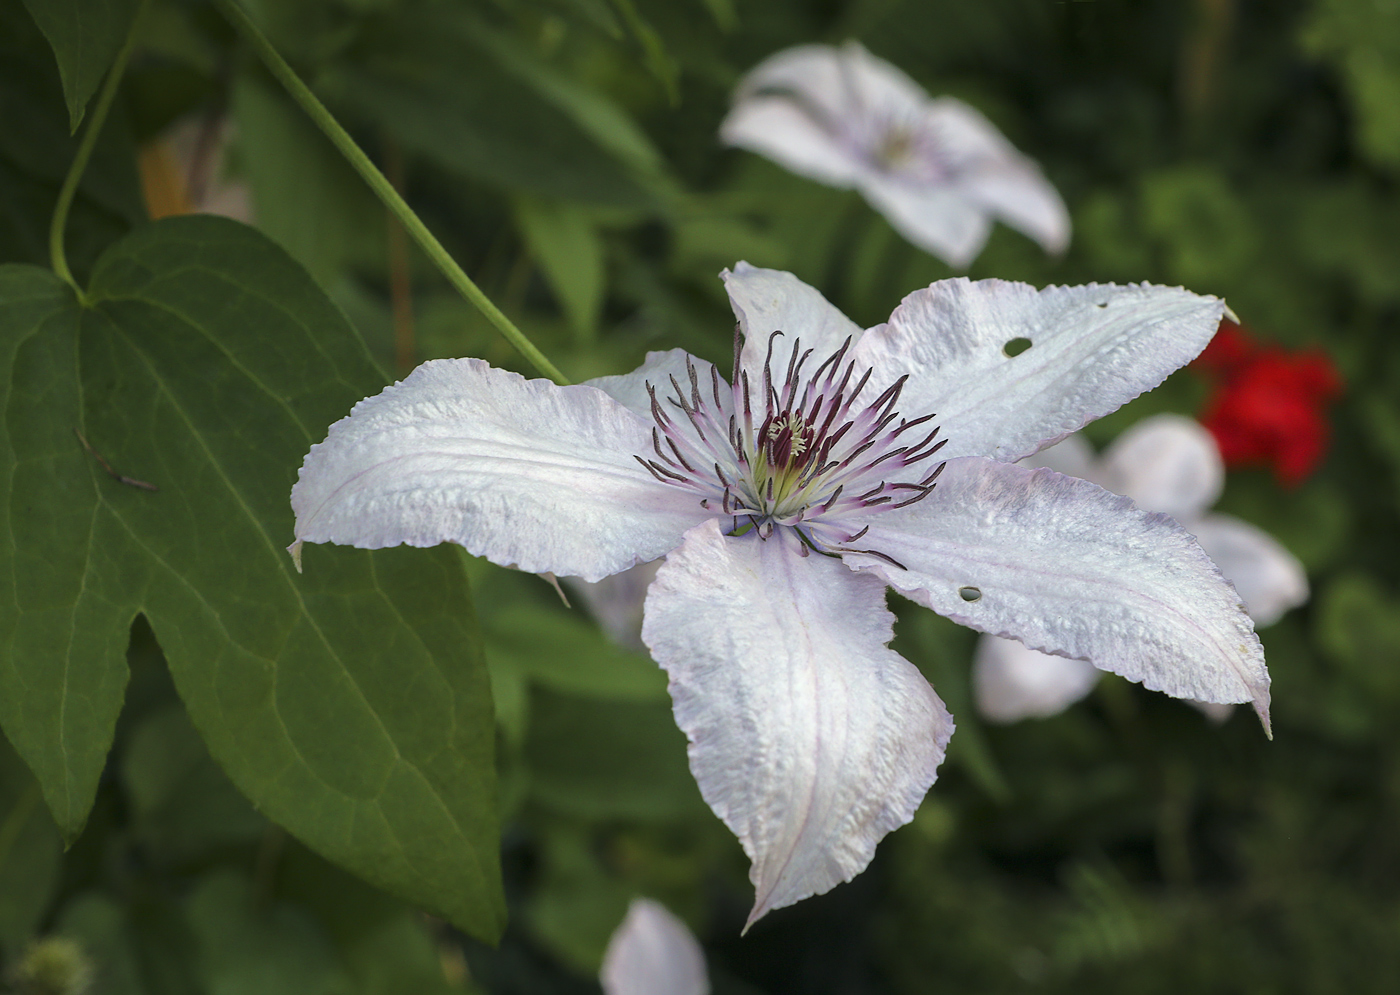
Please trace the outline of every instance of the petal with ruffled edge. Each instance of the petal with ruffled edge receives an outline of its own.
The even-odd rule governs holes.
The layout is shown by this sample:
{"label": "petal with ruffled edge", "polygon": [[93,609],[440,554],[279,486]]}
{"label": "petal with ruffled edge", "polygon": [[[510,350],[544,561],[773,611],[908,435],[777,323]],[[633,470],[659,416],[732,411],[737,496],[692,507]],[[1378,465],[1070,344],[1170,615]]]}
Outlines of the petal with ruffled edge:
{"label": "petal with ruffled edge", "polygon": [[622,923],[612,935],[604,955],[600,980],[605,995],[707,995],[710,991],[703,953],[695,938],[681,920],[660,904],[648,899],[633,899]]}
{"label": "petal with ruffled edge", "polygon": [[910,820],[935,776],[953,726],[946,709],[916,668],[885,646],[892,637],[893,616],[886,607],[882,581],[847,570],[837,559],[814,554],[802,558],[797,539],[781,528],[769,539],[725,537],[714,520],[691,530],[659,572],[646,601],[643,639],[668,673],[677,723],[689,738],[690,765],[705,800],[739,839],[749,857],[756,898],[749,924],[769,911],[824,892],[864,870],[882,836]]}
{"label": "petal with ruffled edge", "polygon": [[1287,611],[1306,602],[1309,596],[1309,585],[1303,565],[1272,536],[1251,524],[1225,514],[1210,514],[1190,525],[1202,547],[1234,586],[1258,628],[1273,625]]}
{"label": "petal with ruffled edge", "polygon": [[401,544],[428,546],[451,540],[498,564],[595,580],[663,554],[678,544],[685,531],[708,515],[691,493],[658,482],[632,457],[651,451],[651,425],[600,390],[584,385],[565,387],[492,368],[478,359],[425,362],[402,382],[358,403],[306,457],[290,499],[296,515],[294,556],[303,542],[334,542],[370,549]]}
{"label": "petal with ruffled edge", "polygon": [[[910,418],[937,411],[948,458],[975,454],[1012,462],[1058,440],[1149,389],[1198,354],[1214,334],[1225,306],[1221,300],[1167,287],[1098,285],[1037,289],[1005,280],[944,280],[906,296],[887,322],[866,332],[856,348],[857,363],[874,367],[873,383],[888,383],[904,373],[912,374],[900,400],[900,414]],[[1030,340],[1030,347],[1010,357],[1004,347],[1018,339]]]}
{"label": "petal with ruffled edge", "polygon": [[1268,728],[1269,681],[1261,646],[1240,600],[1193,537],[1168,517],[1139,510],[1130,501],[1090,483],[1042,469],[1033,470],[986,459],[968,458],[949,461],[932,494],[915,504],[872,516],[861,546],[897,561],[899,566],[869,554],[846,553],[843,559],[856,570],[875,572],[902,593],[961,624],[995,635],[1017,638],[1033,649],[1092,661],[1096,666],[1176,697],[1221,702],[1251,702]]}
{"label": "petal with ruffled edge", "polygon": [[1144,509],[1168,514],[1193,531],[1192,524],[1219,498],[1224,486],[1224,465],[1213,436],[1194,420],[1180,415],[1162,414],[1142,420],[1125,431],[1105,450],[1096,481],[1110,490],[1128,497]]}
{"label": "petal with ruffled edge", "polygon": [[1029,648],[1017,640],[985,635],[979,639],[973,662],[973,683],[974,699],[979,713],[990,721],[1008,723],[1027,718],[1042,718],[1055,715],[1086,696],[1097,682],[1101,672],[1088,661],[1046,654]]}
{"label": "petal with ruffled edge", "polygon": [[914,184],[896,177],[873,174],[862,178],[860,188],[863,194],[897,231],[912,243],[947,262],[951,266],[962,268],[968,265],[981,250],[991,230],[991,221],[983,210],[952,186],[944,184]]}
{"label": "petal with ruffled edge", "polygon": [[819,109],[783,96],[759,95],[742,99],[734,106],[721,125],[720,137],[725,144],[746,149],[768,158],[792,172],[831,186],[849,188],[868,168],[854,153],[850,144],[842,140]]}
{"label": "petal with ruffled edge", "polygon": [[1057,472],[1102,484],[1098,477],[1098,461],[1091,445],[1080,434],[1074,434],[1019,461],[1019,465],[1032,468],[1045,467]]}
{"label": "petal with ruffled edge", "polygon": [[803,353],[810,349],[816,362],[809,360],[805,370],[809,374],[848,338],[859,340],[863,330],[813,288],[788,272],[755,267],[743,261],[721,274],[744,340],[740,365],[748,374],[755,406],[762,407],[762,382],[765,359],[769,355],[770,335],[777,330],[784,333],[772,341],[771,370],[775,384],[781,385],[794,350],[799,341]]}

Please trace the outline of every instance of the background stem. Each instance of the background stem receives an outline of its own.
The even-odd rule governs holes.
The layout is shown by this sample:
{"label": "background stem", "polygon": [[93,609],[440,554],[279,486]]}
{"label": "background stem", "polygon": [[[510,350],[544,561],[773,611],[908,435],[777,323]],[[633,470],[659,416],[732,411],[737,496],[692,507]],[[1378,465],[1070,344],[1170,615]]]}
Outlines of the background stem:
{"label": "background stem", "polygon": [[363,151],[283,59],[236,0],[217,0],[218,5],[233,25],[254,48],[265,65],[342,154],[458,291],[479,309],[504,337],[542,374],[560,384],[570,383],[547,358],[472,281]]}

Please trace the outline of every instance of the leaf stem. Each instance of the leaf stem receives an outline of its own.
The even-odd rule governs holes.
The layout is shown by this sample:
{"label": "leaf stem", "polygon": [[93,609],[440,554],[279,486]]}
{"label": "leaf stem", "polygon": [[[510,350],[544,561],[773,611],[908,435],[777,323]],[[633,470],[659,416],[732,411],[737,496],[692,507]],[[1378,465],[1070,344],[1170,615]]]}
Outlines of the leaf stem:
{"label": "leaf stem", "polygon": [[215,0],[226,17],[253,47],[269,70],[348,161],[456,289],[479,310],[514,347],[541,373],[563,386],[570,383],[549,360],[473,282],[351,137],[285,61],[236,0]]}
{"label": "leaf stem", "polygon": [[127,37],[109,69],[75,156],[61,187],[51,220],[49,242],[51,265],[55,273],[73,288],[81,303],[87,305],[87,295],[74,278],[67,262],[64,239],[68,215],[79,184],[105,122],[129,58],[135,46],[138,26],[147,6],[148,0],[142,0],[128,30]]}

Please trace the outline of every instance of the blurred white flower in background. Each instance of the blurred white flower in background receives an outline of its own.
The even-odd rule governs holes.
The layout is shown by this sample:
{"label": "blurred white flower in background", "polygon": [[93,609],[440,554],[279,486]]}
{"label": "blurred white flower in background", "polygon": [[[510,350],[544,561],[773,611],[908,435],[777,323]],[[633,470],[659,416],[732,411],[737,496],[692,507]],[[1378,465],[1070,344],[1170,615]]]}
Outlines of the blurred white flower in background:
{"label": "blurred white flower in background", "polygon": [[682,921],[657,902],[639,897],[632,901],[625,919],[610,939],[600,973],[600,981],[605,995],[709,995],[710,990],[703,953],[697,941]]}
{"label": "blurred white flower in background", "polygon": [[856,189],[909,241],[958,268],[967,266],[984,246],[994,218],[1022,231],[1055,254],[1069,243],[1070,221],[1061,198],[1033,161],[1019,153],[981,113],[954,97],[933,98],[895,66],[872,55],[855,41],[842,46],[804,45],[773,54],[744,77],[737,89],[734,106],[720,129],[723,141],[758,153],[799,174],[833,186]]}
{"label": "blurred white flower in background", "polygon": [[[1297,559],[1267,533],[1232,516],[1206,512],[1220,496],[1224,483],[1224,465],[1211,433],[1190,418],[1167,414],[1144,419],[1122,434],[1098,459],[1082,436],[1074,435],[1021,462],[1028,466],[1042,466],[1093,482],[1132,499],[1140,508],[1169,515],[1190,531],[1236,589],[1258,627],[1272,625],[1288,610],[1305,602],[1310,594],[1305,573]],[[1049,655],[1026,647],[1020,641],[984,635],[979,641],[974,661],[973,680],[977,708],[986,719],[1001,722],[1055,715],[1090,693],[1101,672],[1087,661]],[[1229,715],[1233,705],[1191,702],[1218,721]]]}

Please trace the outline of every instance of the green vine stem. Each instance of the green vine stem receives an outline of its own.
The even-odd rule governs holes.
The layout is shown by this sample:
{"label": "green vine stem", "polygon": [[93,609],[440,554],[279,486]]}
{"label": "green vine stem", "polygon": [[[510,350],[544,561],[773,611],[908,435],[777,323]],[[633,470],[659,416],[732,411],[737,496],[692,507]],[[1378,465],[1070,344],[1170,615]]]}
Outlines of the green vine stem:
{"label": "green vine stem", "polygon": [[88,124],[73,161],[61,187],[51,220],[49,242],[51,265],[56,274],[71,286],[83,304],[87,302],[86,294],[73,277],[66,258],[64,238],[68,216],[76,191],[109,112],[129,58],[135,46],[138,26],[146,9],[148,0],[142,0],[128,30],[127,37],[110,68],[89,118]]}
{"label": "green vine stem", "polygon": [[516,349],[527,360],[540,372],[562,386],[570,383],[549,360],[472,281],[373,163],[285,61],[236,0],[217,0],[218,5],[228,19],[254,48],[265,65],[359,174],[458,291],[477,308]]}

